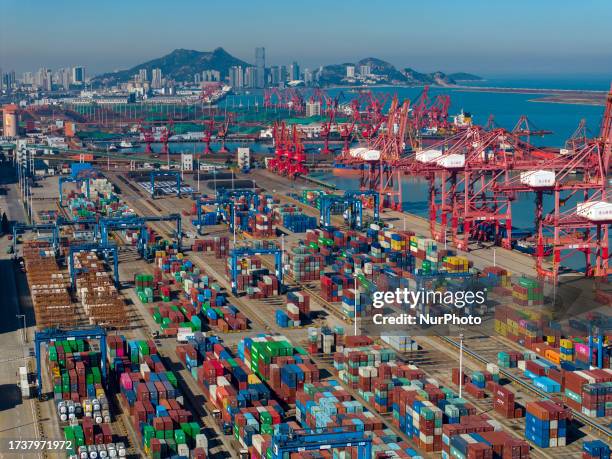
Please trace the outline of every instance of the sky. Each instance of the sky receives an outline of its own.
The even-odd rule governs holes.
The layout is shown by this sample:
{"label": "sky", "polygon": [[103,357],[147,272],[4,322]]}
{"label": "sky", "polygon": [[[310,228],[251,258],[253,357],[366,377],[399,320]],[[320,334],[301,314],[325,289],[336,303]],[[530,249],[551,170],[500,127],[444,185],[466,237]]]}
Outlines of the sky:
{"label": "sky", "polygon": [[220,46],[237,57],[250,62],[254,62],[254,47],[265,46],[267,65],[282,64],[297,60],[302,67],[316,68],[320,65],[356,61],[365,57],[377,57],[388,61],[400,68],[409,67],[426,72],[438,70],[449,72],[464,71],[487,76],[518,75],[612,75],[612,2],[608,0],[386,0],[310,0],[303,2],[296,0],[163,0],[2,0],[0,19],[0,66],[3,70],[34,71],[40,67],[57,68],[84,64],[89,74],[128,68],[180,48],[208,51]]}

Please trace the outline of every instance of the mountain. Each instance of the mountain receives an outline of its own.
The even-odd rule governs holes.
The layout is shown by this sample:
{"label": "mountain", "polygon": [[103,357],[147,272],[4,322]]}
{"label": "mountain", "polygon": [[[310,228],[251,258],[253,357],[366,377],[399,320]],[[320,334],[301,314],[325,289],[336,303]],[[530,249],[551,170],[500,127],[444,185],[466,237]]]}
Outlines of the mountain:
{"label": "mountain", "polygon": [[[406,68],[399,70],[390,63],[374,57],[369,57],[354,63],[348,63],[329,65],[323,67],[319,77],[319,82],[322,86],[333,85],[378,84],[391,84],[414,85],[432,84],[442,86],[454,85],[458,81],[471,81],[482,80],[478,76],[466,73],[460,73],[446,74],[440,71],[431,73],[422,73],[410,68]],[[352,78],[347,77],[347,66],[355,66],[355,71],[356,77]],[[361,66],[369,66],[370,74],[364,77],[359,75]]]}
{"label": "mountain", "polygon": [[238,65],[247,66],[247,63],[233,56],[223,49],[219,47],[211,52],[205,52],[183,49],[177,49],[164,56],[138,65],[126,70],[111,72],[99,75],[94,78],[92,82],[107,85],[111,85],[128,81],[142,69],[146,69],[149,79],[151,78],[152,70],[156,68],[161,69],[163,78],[173,79],[179,81],[192,80],[194,74],[207,70],[219,70],[222,78],[226,77],[231,66]]}

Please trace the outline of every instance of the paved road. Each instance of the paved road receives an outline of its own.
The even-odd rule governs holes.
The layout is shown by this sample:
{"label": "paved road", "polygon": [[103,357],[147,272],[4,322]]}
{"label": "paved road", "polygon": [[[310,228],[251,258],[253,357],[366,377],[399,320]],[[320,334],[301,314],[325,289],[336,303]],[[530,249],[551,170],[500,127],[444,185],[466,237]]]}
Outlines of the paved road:
{"label": "paved road", "polygon": [[[0,286],[2,294],[1,307],[2,318],[0,325],[0,438],[9,439],[32,439],[41,438],[34,412],[37,402],[33,400],[22,400],[20,390],[17,384],[17,375],[19,367],[27,365],[29,358],[29,345],[23,342],[22,318],[17,318],[17,314],[25,314],[28,328],[34,323],[31,307],[22,307],[28,303],[23,301],[27,295],[27,288],[23,290],[24,284],[23,276],[15,275],[16,269],[10,255],[5,252],[11,243],[6,235],[0,238]],[[11,169],[5,164],[0,164],[0,177],[5,191],[0,196],[0,208],[11,221],[23,221],[25,217],[24,211],[19,199],[18,189],[15,183],[11,183]],[[26,334],[31,338],[31,329]]]}

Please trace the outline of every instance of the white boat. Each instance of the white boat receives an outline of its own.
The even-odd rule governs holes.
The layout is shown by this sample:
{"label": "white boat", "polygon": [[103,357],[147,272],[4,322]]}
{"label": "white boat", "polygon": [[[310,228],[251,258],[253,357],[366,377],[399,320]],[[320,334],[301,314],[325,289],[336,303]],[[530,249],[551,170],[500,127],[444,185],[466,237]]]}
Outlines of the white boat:
{"label": "white boat", "polygon": [[124,140],[119,144],[119,148],[124,149],[133,148],[133,144],[128,140]]}
{"label": "white boat", "polygon": [[117,146],[113,144],[110,144],[107,149],[109,151],[117,151]]}

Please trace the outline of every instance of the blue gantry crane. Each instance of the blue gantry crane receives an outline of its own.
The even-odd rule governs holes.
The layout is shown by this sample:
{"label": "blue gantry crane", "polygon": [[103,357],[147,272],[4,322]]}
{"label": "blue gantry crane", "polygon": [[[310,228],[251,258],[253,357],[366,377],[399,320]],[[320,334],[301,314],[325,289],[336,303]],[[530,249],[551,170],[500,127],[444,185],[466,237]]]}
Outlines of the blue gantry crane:
{"label": "blue gantry crane", "polygon": [[249,189],[241,189],[231,190],[223,188],[218,190],[216,194],[217,200],[225,201],[239,199],[245,197],[253,207],[257,207],[260,202],[260,198],[256,191]]}
{"label": "blue gantry crane", "polygon": [[40,400],[42,395],[42,379],[41,356],[41,345],[51,342],[79,339],[96,339],[100,340],[101,363],[101,370],[103,381],[105,384],[107,374],[106,359],[107,355],[106,339],[107,333],[105,329],[99,326],[95,326],[87,329],[65,330],[57,328],[52,328],[35,332],[35,350],[38,396]]}
{"label": "blue gantry crane", "polygon": [[154,199],[155,195],[155,182],[157,177],[167,176],[175,178],[176,182],[177,196],[180,197],[181,193],[181,176],[180,172],[176,171],[152,171],[150,174],[150,179],[151,195]]}
{"label": "blue gantry crane", "polygon": [[[202,208],[203,205],[212,205],[216,206],[216,210],[217,218],[221,217],[227,221],[230,227],[230,230],[233,231],[234,213],[234,201],[230,199],[219,198],[215,199],[211,198],[207,198],[199,196],[195,198],[196,204],[197,220],[192,220],[192,224],[198,229],[199,233],[204,222],[204,216]],[[229,216],[223,207],[224,206],[229,206],[230,210]]]}
{"label": "blue gantry crane", "polygon": [[18,235],[23,233],[27,231],[34,231],[38,232],[43,231],[50,231],[51,233],[52,245],[55,250],[59,243],[59,229],[57,223],[48,223],[34,224],[30,225],[26,224],[17,223],[13,225],[13,253],[16,254],[17,246],[17,241]]}
{"label": "blue gantry crane", "polygon": [[346,191],[343,196],[335,195],[322,195],[320,198],[320,222],[321,226],[330,226],[331,222],[331,210],[334,204],[341,204],[344,210],[348,211],[348,216],[349,226],[352,228],[363,229],[363,203],[360,196],[372,196],[374,199],[374,205],[373,212],[375,221],[378,221],[380,217],[380,205],[378,192],[370,190],[359,191],[358,189],[352,191]]}
{"label": "blue gantry crane", "polygon": [[59,178],[59,202],[60,206],[63,205],[63,184],[68,182],[77,183],[77,185],[82,182],[86,182],[86,196],[89,200],[90,196],[90,184],[89,177],[69,177],[63,176]]}
{"label": "blue gantry crane", "polygon": [[29,224],[16,223],[13,227],[13,253],[16,253],[17,245],[17,236],[28,231],[51,231],[52,246],[56,251],[59,246],[59,237],[61,228],[67,226],[90,225],[94,225],[94,238],[97,233],[97,220],[92,218],[77,220],[68,220],[62,217],[59,217],[54,223],[43,223],[28,225]]}
{"label": "blue gantry crane", "polygon": [[71,279],[71,284],[73,288],[76,286],[76,275],[77,273],[74,264],[74,254],[78,252],[87,251],[98,251],[103,253],[107,257],[109,251],[113,254],[113,270],[115,286],[119,287],[120,280],[118,266],[118,247],[114,244],[106,244],[90,243],[88,244],[82,244],[70,246],[69,253],[69,268]]}
{"label": "blue gantry crane", "polygon": [[367,432],[361,431],[351,431],[347,428],[341,427],[326,429],[292,430],[287,424],[280,424],[277,429],[272,438],[271,448],[272,452],[272,459],[283,459],[290,456],[292,452],[309,451],[327,451],[335,449],[342,449],[350,447],[357,448],[357,459],[371,459],[372,455],[372,438]]}
{"label": "blue gantry crane", "polygon": [[331,209],[334,204],[341,204],[345,210],[349,210],[349,226],[352,228],[357,228],[361,229],[363,224],[363,205],[361,200],[355,197],[347,197],[335,195],[322,195],[320,198],[320,226],[331,226]]}
{"label": "blue gantry crane", "polygon": [[373,216],[375,221],[378,221],[380,217],[380,196],[378,191],[372,190],[348,190],[350,191],[345,191],[344,196],[346,198],[357,198],[361,196],[369,196],[373,197],[374,201]]}
{"label": "blue gantry crane", "polygon": [[[236,200],[245,197],[249,206],[255,208],[259,205],[260,199],[258,194],[252,190],[233,190],[219,189],[216,194],[216,198],[211,198],[203,196],[199,196],[195,198],[196,204],[197,220],[191,221],[197,228],[199,232],[204,223],[202,207],[204,205],[216,206],[216,210],[217,218],[223,218],[229,225],[230,232],[234,230],[234,214],[236,210]],[[224,207],[229,207],[229,216]]]}
{"label": "blue gantry crane", "polygon": [[175,213],[164,216],[141,216],[119,217],[114,217],[102,218],[99,223],[100,229],[100,238],[102,245],[108,245],[108,235],[109,231],[132,229],[136,229],[140,230],[139,245],[139,250],[148,242],[146,230],[146,222],[175,222],[176,226],[175,233],[176,242],[180,250],[182,239],[182,219],[180,214]]}
{"label": "blue gantry crane", "polygon": [[237,294],[237,282],[238,270],[237,268],[238,258],[243,257],[248,257],[256,255],[260,255],[273,254],[275,257],[275,274],[279,282],[279,288],[282,288],[283,273],[282,272],[282,252],[280,248],[265,248],[241,247],[240,248],[236,248],[230,251],[230,256],[231,286],[233,294]]}

